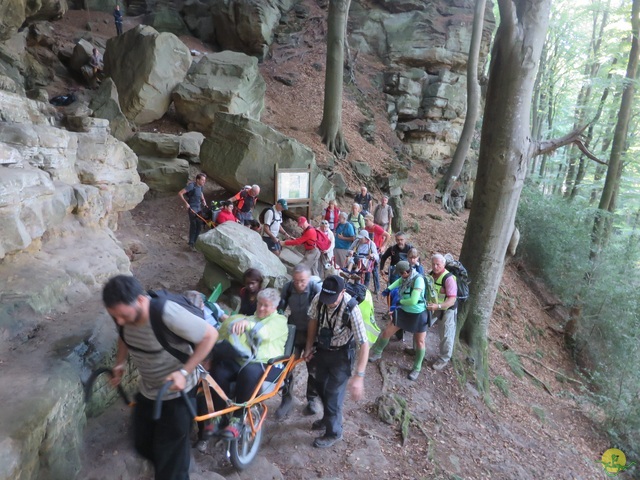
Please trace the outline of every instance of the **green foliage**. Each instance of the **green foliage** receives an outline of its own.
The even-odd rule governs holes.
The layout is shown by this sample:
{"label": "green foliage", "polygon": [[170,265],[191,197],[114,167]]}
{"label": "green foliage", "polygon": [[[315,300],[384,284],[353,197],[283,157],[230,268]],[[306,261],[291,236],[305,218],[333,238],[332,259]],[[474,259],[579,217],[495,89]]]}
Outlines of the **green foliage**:
{"label": "green foliage", "polygon": [[493,381],[494,385],[498,388],[503,395],[508,398],[510,397],[509,384],[508,380],[501,376],[496,376]]}
{"label": "green foliage", "polygon": [[616,229],[596,261],[589,260],[590,237],[594,211],[579,201],[568,203],[556,197],[545,197],[534,188],[525,187],[516,220],[521,233],[519,255],[549,286],[566,306],[575,305],[581,307],[581,316],[578,320],[574,355],[584,374],[592,383],[591,393],[586,393],[605,413],[603,426],[628,455],[640,456],[640,403],[637,398],[640,381],[640,312],[639,290],[640,286],[640,231]]}
{"label": "green foliage", "polygon": [[521,379],[524,377],[524,373],[521,362],[520,358],[517,354],[510,350],[505,350],[503,353],[504,358],[512,371],[517,377]]}
{"label": "green foliage", "polygon": [[534,414],[540,421],[544,423],[546,419],[546,414],[545,410],[541,407],[535,405],[531,407]]}

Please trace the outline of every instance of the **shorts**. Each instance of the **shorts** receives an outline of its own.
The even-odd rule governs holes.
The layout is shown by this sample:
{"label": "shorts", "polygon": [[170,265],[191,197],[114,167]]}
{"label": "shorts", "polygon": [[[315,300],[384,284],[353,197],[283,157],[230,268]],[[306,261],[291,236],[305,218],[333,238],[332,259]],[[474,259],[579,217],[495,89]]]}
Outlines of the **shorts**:
{"label": "shorts", "polygon": [[399,328],[412,333],[419,333],[426,332],[429,324],[429,316],[430,312],[426,310],[420,313],[412,313],[406,312],[400,308],[399,308],[394,311],[394,324]]}
{"label": "shorts", "polygon": [[279,242],[274,240],[271,237],[265,236],[262,237],[263,241],[267,244],[269,250],[274,252],[283,250]]}

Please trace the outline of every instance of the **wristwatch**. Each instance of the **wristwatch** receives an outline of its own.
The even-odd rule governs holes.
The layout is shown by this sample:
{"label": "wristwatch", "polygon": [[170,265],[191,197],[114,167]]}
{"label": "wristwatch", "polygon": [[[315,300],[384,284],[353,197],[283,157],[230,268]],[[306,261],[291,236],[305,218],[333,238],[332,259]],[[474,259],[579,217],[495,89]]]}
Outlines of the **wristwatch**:
{"label": "wristwatch", "polygon": [[441,304],[438,304],[438,310],[441,310],[442,308]]}
{"label": "wristwatch", "polygon": [[365,377],[365,372],[363,371],[361,372],[356,372],[356,376],[361,377]]}
{"label": "wristwatch", "polygon": [[183,368],[178,371],[186,378],[190,375],[189,374],[186,369]]}

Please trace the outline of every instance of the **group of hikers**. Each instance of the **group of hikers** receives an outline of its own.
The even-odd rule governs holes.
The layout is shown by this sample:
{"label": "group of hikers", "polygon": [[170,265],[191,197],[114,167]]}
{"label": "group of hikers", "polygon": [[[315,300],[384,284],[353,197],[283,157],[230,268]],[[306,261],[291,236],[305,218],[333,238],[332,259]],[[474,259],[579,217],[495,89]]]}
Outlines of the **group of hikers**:
{"label": "group of hikers", "polygon": [[[420,264],[418,253],[401,231],[394,234],[395,242],[387,247],[391,237],[389,229],[393,213],[385,196],[371,215],[372,198],[364,186],[348,214],[341,212],[333,200],[323,212],[320,229],[331,241],[331,249],[316,248],[319,236],[304,216],[297,221],[304,231],[299,238],[279,239],[283,211],[287,209],[286,200],[278,200],[263,217],[261,233],[270,250],[277,255],[283,245],[304,245],[306,257],[293,269],[292,279],[279,290],[265,287],[263,273],[252,267],[244,272],[238,312],[228,316],[218,304],[206,301],[203,294],[193,291],[182,294],[146,291],[133,276],[119,275],[109,280],[103,289],[103,299],[108,312],[118,326],[119,338],[112,383],[118,385],[129,355],[140,376],[140,388],[133,416],[135,447],[139,453],[154,463],[156,479],[188,479],[191,417],[179,392],[183,391],[195,402],[197,387],[196,368],[202,363],[222,390],[229,394],[231,384],[235,383],[234,402],[245,403],[252,397],[270,359],[284,355],[290,325],[295,326],[294,354],[305,360],[307,366],[305,415],[323,414],[310,425],[321,434],[312,442],[315,448],[328,448],[343,438],[343,404],[348,390],[355,401],[363,397],[367,362],[377,362],[392,337],[403,330],[413,334],[413,348],[405,349],[415,357],[407,378],[414,381],[419,377],[425,355],[426,330],[435,322],[439,324],[440,344],[439,357],[432,367],[441,371],[451,359],[456,328],[457,298],[457,279],[446,270],[447,259],[438,253],[431,257],[431,271],[426,273]],[[242,433],[243,413],[241,409],[226,416],[215,417],[199,426],[197,447],[202,450],[211,436],[235,439]],[[369,299],[370,307],[355,293],[350,282],[368,284],[371,275],[374,279],[374,293],[387,298],[386,326],[377,337],[369,335],[366,322],[373,317],[373,301]],[[260,188],[255,184],[227,200],[237,211],[228,211],[233,217],[249,227],[254,220],[252,213]],[[207,176],[200,175],[179,194],[189,210],[190,219],[198,217],[206,202],[202,190]],[[299,373],[294,371],[284,380],[281,403],[274,415],[279,421],[292,411],[294,382]],[[153,401],[164,383],[170,380],[174,382],[163,402],[161,417],[156,421],[151,419]],[[241,356],[226,344],[241,342],[252,345],[252,354]],[[386,260],[390,260],[387,287],[380,291],[379,272],[384,272]],[[216,410],[225,409],[225,401],[213,392],[213,403]],[[265,380],[273,381],[282,371],[273,364]],[[376,266],[358,272],[358,256]],[[193,247],[199,228],[191,222],[189,245]],[[306,254],[312,245],[317,252]]]}

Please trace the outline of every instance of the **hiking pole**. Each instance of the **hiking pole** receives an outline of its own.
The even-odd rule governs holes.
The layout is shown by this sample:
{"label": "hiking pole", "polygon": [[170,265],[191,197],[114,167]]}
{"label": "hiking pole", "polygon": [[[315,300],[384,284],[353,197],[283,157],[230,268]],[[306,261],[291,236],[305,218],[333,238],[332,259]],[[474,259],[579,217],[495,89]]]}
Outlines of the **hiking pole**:
{"label": "hiking pole", "polygon": [[[97,378],[102,374],[107,373],[111,378],[115,378],[114,377],[112,370],[108,368],[103,367],[93,371],[84,386],[85,400],[87,403],[91,400],[93,386]],[[135,403],[130,401],[126,393],[120,384],[117,385],[117,390],[121,398],[122,398],[126,405],[131,406]]]}

